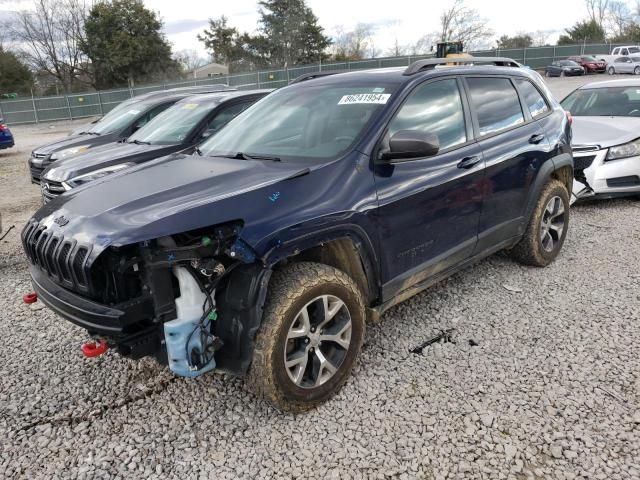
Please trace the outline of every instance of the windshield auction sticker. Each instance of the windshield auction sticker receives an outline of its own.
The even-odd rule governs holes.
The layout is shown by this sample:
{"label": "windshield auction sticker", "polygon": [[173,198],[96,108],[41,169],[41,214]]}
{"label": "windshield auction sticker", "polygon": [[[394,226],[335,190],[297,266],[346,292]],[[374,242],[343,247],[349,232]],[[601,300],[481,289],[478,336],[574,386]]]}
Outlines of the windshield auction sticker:
{"label": "windshield auction sticker", "polygon": [[350,95],[344,95],[338,103],[338,105],[359,104],[386,104],[391,95],[392,94],[354,94]]}

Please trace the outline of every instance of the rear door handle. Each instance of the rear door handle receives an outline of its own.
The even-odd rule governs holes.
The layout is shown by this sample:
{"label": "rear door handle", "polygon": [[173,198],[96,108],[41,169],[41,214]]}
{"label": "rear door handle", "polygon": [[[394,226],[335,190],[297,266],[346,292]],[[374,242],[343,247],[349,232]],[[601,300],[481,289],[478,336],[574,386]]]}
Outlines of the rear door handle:
{"label": "rear door handle", "polygon": [[544,138],[544,134],[535,134],[537,135],[532,135],[529,140],[529,143],[532,144],[539,144]]}
{"label": "rear door handle", "polygon": [[470,156],[462,159],[457,165],[458,168],[464,169],[468,169],[474,166],[480,162],[482,157],[478,156]]}

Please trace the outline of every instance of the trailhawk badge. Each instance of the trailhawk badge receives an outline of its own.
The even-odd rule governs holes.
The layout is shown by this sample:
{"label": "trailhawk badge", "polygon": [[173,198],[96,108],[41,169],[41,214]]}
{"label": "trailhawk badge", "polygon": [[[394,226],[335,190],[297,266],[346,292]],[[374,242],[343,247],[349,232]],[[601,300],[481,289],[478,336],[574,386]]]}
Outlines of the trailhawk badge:
{"label": "trailhawk badge", "polygon": [[69,223],[69,221],[65,216],[61,216],[54,219],[54,223],[62,227],[63,226]]}

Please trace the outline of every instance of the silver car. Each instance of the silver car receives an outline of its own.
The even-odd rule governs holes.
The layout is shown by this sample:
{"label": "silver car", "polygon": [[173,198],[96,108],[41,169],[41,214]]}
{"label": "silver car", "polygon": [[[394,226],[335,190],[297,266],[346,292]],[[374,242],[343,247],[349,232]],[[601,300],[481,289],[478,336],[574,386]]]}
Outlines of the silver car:
{"label": "silver car", "polygon": [[564,109],[570,112],[573,117],[573,138],[572,142],[575,164],[575,177],[573,190],[574,200],[589,197],[611,197],[629,195],[636,195],[640,193],[640,79],[629,79],[598,82],[587,84],[577,89],[567,96],[561,103]]}
{"label": "silver car", "polygon": [[640,56],[634,56],[630,57],[617,57],[614,61],[607,65],[607,71],[609,75],[618,74],[625,74],[623,73],[631,74],[640,75]]}

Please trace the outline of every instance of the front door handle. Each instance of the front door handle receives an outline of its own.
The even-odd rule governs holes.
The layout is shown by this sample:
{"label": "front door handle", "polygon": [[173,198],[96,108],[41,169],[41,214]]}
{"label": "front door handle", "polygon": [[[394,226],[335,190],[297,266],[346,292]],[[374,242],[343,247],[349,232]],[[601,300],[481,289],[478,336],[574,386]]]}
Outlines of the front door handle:
{"label": "front door handle", "polygon": [[474,166],[480,162],[482,157],[478,156],[470,156],[462,159],[457,165],[458,168],[464,169],[468,169]]}
{"label": "front door handle", "polygon": [[544,134],[535,134],[537,135],[532,135],[529,140],[529,143],[532,144],[539,144],[544,138]]}

